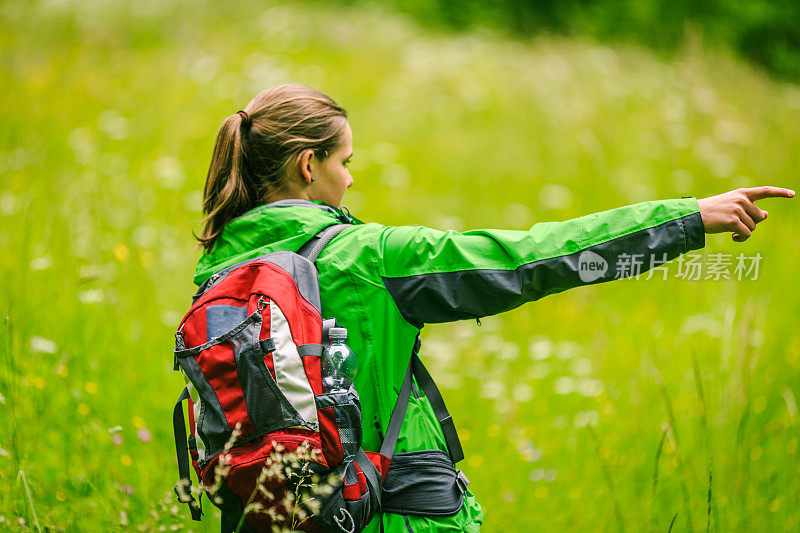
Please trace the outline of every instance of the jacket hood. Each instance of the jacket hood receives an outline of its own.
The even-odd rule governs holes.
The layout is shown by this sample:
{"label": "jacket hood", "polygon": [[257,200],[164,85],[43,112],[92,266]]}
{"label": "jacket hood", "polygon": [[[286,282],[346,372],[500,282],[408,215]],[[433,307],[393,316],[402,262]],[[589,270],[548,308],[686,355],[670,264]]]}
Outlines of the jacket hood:
{"label": "jacket hood", "polygon": [[363,223],[350,215],[346,208],[338,209],[323,203],[309,200],[290,199],[275,202],[258,207],[230,221],[217,238],[211,251],[201,256],[196,268],[193,281],[199,286],[214,273],[224,268],[268,253],[280,251],[297,251],[310,239],[325,227],[341,223],[358,224]]}

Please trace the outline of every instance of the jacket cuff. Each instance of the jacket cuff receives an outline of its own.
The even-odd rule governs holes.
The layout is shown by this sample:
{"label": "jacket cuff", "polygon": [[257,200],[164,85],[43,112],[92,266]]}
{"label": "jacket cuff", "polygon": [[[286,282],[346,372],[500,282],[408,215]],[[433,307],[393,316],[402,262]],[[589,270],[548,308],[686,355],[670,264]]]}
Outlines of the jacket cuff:
{"label": "jacket cuff", "polygon": [[682,221],[685,239],[685,243],[686,247],[685,252],[698,249],[705,247],[705,231],[696,198],[692,197],[682,197],[681,199],[692,212],[686,216],[682,217]]}
{"label": "jacket cuff", "polygon": [[694,250],[703,248],[705,245],[705,234],[704,227],[700,213],[698,212],[684,218],[683,222],[686,240],[686,251]]}

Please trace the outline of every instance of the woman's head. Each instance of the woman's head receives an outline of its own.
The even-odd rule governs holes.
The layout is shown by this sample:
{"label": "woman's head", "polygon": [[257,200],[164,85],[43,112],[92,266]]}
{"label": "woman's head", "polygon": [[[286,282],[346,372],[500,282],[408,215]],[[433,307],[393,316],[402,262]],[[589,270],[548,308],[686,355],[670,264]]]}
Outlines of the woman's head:
{"label": "woman's head", "polygon": [[345,165],[352,154],[352,133],[346,117],[346,111],[325,94],[304,85],[288,84],[264,90],[249,102],[242,112],[227,117],[219,129],[204,191],[204,227],[198,239],[209,252],[216,238],[230,220],[261,204],[283,198],[303,198],[321,201],[338,207],[346,189],[353,182]]}

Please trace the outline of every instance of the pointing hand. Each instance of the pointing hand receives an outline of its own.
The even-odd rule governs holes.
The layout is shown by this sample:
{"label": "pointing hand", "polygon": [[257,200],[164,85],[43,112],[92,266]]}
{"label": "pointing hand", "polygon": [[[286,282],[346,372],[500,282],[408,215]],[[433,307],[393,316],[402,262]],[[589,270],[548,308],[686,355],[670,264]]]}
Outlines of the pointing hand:
{"label": "pointing hand", "polygon": [[733,232],[732,239],[736,242],[741,242],[747,240],[755,229],[757,224],[767,218],[768,212],[757,207],[754,202],[762,199],[771,197],[792,198],[795,194],[794,190],[770,186],[762,186],[750,188],[742,188],[714,196],[698,200],[699,209],[706,233]]}

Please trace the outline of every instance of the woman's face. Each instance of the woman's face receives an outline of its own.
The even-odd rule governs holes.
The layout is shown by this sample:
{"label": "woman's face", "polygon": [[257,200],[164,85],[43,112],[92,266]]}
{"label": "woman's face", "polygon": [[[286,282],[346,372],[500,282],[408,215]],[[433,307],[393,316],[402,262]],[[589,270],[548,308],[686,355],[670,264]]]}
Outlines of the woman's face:
{"label": "woman's face", "polygon": [[340,207],[342,200],[347,188],[354,184],[347,165],[353,154],[352,144],[353,136],[349,122],[345,122],[340,144],[336,150],[323,160],[312,157],[310,162],[312,174],[314,180],[308,187],[308,194],[311,199],[323,202],[334,207]]}

